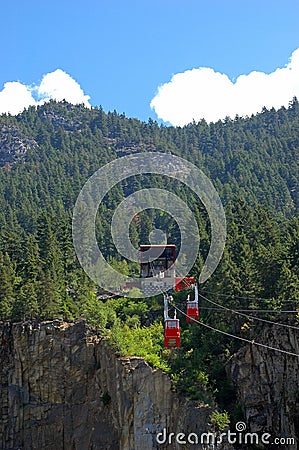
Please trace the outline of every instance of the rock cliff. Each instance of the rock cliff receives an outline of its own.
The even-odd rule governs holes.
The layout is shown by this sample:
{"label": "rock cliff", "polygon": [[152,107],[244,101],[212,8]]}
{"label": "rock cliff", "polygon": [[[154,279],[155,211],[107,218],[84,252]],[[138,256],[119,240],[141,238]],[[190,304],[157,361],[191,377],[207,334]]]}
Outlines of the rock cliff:
{"label": "rock cliff", "polygon": [[[156,435],[164,430],[175,433],[182,432],[188,435],[192,432],[198,435],[208,431],[208,424],[211,411],[207,405],[190,403],[180,397],[173,391],[169,377],[158,369],[153,369],[141,358],[125,358],[117,357],[103,338],[88,329],[84,321],[69,323],[58,321],[36,323],[2,324],[0,328],[1,349],[0,388],[1,399],[0,408],[0,440],[2,449],[47,450],[109,450],[148,450],[157,448],[172,449],[190,448],[171,440],[172,444],[159,446],[156,441]],[[191,445],[191,449],[202,448],[196,445]],[[160,434],[160,443],[165,439]]]}
{"label": "rock cliff", "polygon": [[[294,438],[297,442],[293,445],[280,445],[276,448],[273,444],[270,448],[291,449],[297,449],[299,438],[299,357],[253,345],[242,348],[233,358],[228,366],[228,371],[237,388],[240,402],[244,413],[247,429],[258,434],[268,431],[273,437]],[[299,354],[299,331],[291,328],[282,328],[276,325],[268,325],[259,331],[257,341],[290,352]]]}
{"label": "rock cliff", "polygon": [[[161,448],[169,450],[203,448],[199,445],[194,445],[195,437],[208,432],[211,410],[208,405],[186,401],[173,391],[169,377],[159,369],[153,369],[141,358],[132,357],[126,358],[117,356],[105,339],[87,327],[84,320],[68,323],[57,320],[39,323],[0,324],[0,355],[1,359],[0,376],[0,441],[2,450],[148,450]],[[229,362],[228,371],[236,386],[244,414],[247,431],[258,433],[270,432],[272,437],[299,437],[299,358],[252,345],[242,348]],[[290,329],[279,330],[267,326],[260,333],[259,341],[299,354],[298,331]],[[183,445],[175,441],[179,432],[186,434],[178,439],[182,441],[192,435],[191,444]],[[297,449],[297,443],[293,445],[277,445],[270,448]],[[227,449],[233,447],[217,445],[214,449]],[[161,445],[157,443],[157,434]]]}

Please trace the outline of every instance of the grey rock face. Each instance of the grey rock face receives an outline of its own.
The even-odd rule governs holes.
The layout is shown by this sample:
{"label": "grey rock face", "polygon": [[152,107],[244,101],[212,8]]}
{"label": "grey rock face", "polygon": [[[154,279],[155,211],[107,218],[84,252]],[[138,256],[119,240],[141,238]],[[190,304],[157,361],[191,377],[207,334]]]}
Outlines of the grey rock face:
{"label": "grey rock face", "polygon": [[88,329],[84,321],[69,323],[58,321],[35,323],[23,323],[0,326],[1,351],[0,384],[0,441],[2,449],[47,450],[105,450],[147,450],[159,448],[170,449],[203,448],[199,445],[182,445],[168,439],[164,446],[157,445],[156,434],[166,429],[168,434],[182,432],[187,435],[192,432],[198,435],[208,431],[208,424],[211,411],[208,405],[191,403],[181,398],[173,391],[169,377],[159,369],[153,369],[141,358],[118,358],[105,339]]}
{"label": "grey rock face", "polygon": [[[240,403],[244,412],[246,425],[251,432],[262,433],[268,431],[273,437],[296,438],[296,444],[289,446],[270,447],[277,448],[297,449],[299,437],[299,357],[294,356],[257,346],[253,344],[242,349],[233,357],[228,367],[228,371],[237,387]],[[259,334],[257,341],[280,349],[299,354],[299,331],[291,328],[287,329],[273,325],[264,327]]]}

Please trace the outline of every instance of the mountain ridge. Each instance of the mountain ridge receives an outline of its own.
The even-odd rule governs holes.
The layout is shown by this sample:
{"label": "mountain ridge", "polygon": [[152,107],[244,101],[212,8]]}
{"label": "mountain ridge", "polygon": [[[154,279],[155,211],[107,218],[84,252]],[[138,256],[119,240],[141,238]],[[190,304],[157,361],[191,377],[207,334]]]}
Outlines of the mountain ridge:
{"label": "mountain ridge", "polygon": [[[288,215],[298,210],[298,181],[299,177],[298,134],[298,102],[295,98],[288,108],[266,110],[249,118],[237,117],[233,120],[229,119],[208,125],[204,120],[181,127],[164,127],[151,120],[146,123],[112,112],[106,113],[100,108],[86,108],[81,105],[76,106],[63,102],[59,103],[52,101],[36,108],[32,107],[15,117],[1,116],[0,121],[19,129],[25,143],[28,139],[42,147],[48,143],[53,149],[61,150],[73,136],[79,145],[96,146],[100,149],[109,149],[111,158],[139,151],[154,151],[171,152],[187,159],[199,166],[213,181],[225,199],[230,195],[233,190],[237,190],[251,204],[264,203],[274,210],[278,210]],[[11,156],[6,160],[2,154],[2,166],[7,162],[11,163]]]}

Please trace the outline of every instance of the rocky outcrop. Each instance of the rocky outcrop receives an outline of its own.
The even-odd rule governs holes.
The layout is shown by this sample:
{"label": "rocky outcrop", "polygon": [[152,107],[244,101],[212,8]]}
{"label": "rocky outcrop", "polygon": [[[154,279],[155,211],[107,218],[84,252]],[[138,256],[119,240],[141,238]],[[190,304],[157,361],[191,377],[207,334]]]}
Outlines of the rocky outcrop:
{"label": "rocky outcrop", "polygon": [[[80,130],[82,126],[82,122],[78,120],[67,118],[63,114],[59,113],[53,109],[40,108],[39,115],[42,121],[47,120],[51,121],[54,128],[62,128],[66,131],[76,131]],[[70,111],[75,110],[76,106],[65,103],[65,107]]]}
{"label": "rocky outcrop", "polygon": [[[239,400],[244,413],[247,429],[260,434],[267,432],[273,437],[281,438],[295,438],[296,442],[294,445],[281,445],[276,448],[273,444],[270,448],[293,449],[298,449],[299,433],[299,357],[258,346],[253,344],[242,349],[232,358],[228,366],[228,371],[237,388]],[[256,340],[264,344],[299,355],[299,331],[293,328],[283,328],[276,325],[266,325],[258,334]]]}
{"label": "rocky outcrop", "polygon": [[24,159],[28,150],[32,148],[37,147],[37,143],[32,139],[27,138],[23,136],[20,132],[17,127],[0,124],[0,166],[4,166],[7,164],[12,164],[20,160]]}
{"label": "rocky outcrop", "polygon": [[[104,338],[88,329],[84,321],[69,323],[58,321],[38,323],[1,324],[0,329],[1,348],[0,389],[0,440],[2,449],[47,450],[110,450],[133,450],[202,448],[198,445],[183,445],[176,443],[173,437],[169,439],[169,432],[194,433],[198,436],[207,432],[210,412],[208,405],[192,403],[180,398],[172,389],[169,377],[159,369],[153,369],[141,358],[127,358],[117,357]],[[157,433],[162,433],[164,429],[168,431],[165,445],[158,446],[156,439]],[[164,440],[163,433],[159,439],[162,444]]]}

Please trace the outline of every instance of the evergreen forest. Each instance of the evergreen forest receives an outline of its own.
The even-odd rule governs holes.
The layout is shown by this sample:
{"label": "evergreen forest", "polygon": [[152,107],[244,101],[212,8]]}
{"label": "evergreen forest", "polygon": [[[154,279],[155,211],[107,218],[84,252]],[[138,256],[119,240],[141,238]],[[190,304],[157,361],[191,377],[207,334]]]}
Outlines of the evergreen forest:
{"label": "evergreen forest", "polygon": [[[59,318],[70,320],[82,318],[105,335],[110,336],[110,342],[120,354],[144,356],[151,365],[162,368],[170,374],[177,389],[192,399],[206,401],[229,413],[231,420],[237,420],[233,389],[225,375],[224,362],[242,346],[242,342],[196,324],[187,324],[184,317],[180,316],[182,347],[176,350],[163,349],[163,297],[137,298],[129,291],[126,295],[113,296],[99,288],[82,270],[75,253],[72,238],[72,214],[77,197],[84,184],[93,173],[107,163],[123,156],[141,152],[163,152],[179,156],[195,164],[210,178],[217,190],[225,208],[228,234],[224,253],[216,272],[200,288],[201,312],[199,321],[219,330],[251,340],[256,337],[264,323],[252,318],[257,316],[269,321],[299,325],[299,104],[295,97],[287,108],[271,109],[249,117],[237,117],[208,124],[205,120],[182,127],[163,126],[150,119],[147,123],[113,112],[105,113],[102,108],[87,108],[82,105],[51,101],[40,106],[29,108],[17,116],[4,115],[0,116],[0,321],[41,320]],[[138,265],[122,258],[115,247],[110,230],[113,213],[123,198],[144,187],[159,187],[174,192],[182,198],[194,213],[200,233],[200,253],[189,275],[198,278],[210,246],[210,224],[204,206],[191,190],[170,178],[157,175],[136,175],[117,184],[105,197],[99,208],[96,223],[98,245],[110,265],[126,275],[138,276]],[[149,242],[149,232],[155,228],[164,230],[170,243],[180,246],[180,234],[175,221],[161,210],[148,209],[137,215],[130,225],[130,238],[135,247]],[[187,292],[174,293],[174,303],[184,311]],[[216,416],[220,427],[229,420],[225,413]],[[234,310],[245,310],[245,314],[234,314]],[[291,310],[291,314],[279,313],[283,310]]]}

